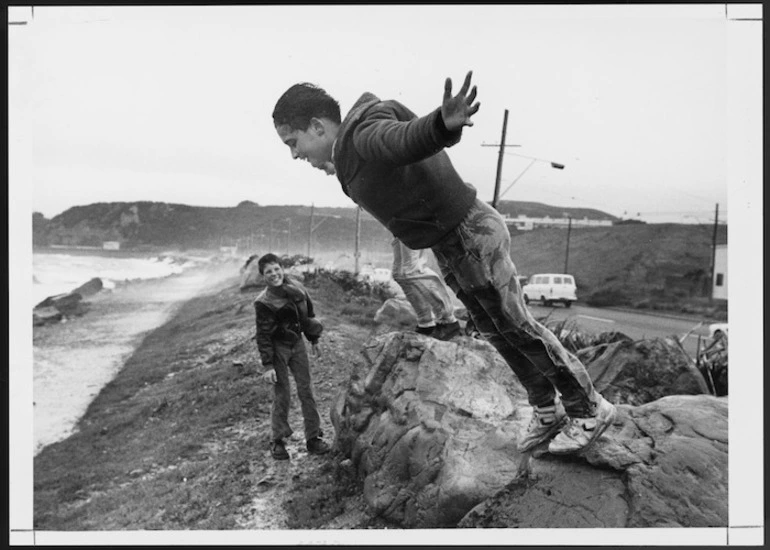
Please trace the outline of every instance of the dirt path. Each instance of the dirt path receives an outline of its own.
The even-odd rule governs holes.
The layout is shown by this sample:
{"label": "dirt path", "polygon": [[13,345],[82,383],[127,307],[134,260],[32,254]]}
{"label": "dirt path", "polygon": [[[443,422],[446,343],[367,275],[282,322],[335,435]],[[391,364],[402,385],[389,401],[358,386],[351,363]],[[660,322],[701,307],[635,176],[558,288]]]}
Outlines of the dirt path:
{"label": "dirt path", "polygon": [[[252,458],[251,471],[252,485],[255,489],[251,501],[238,512],[237,522],[240,529],[292,529],[301,525],[325,529],[343,529],[360,527],[369,521],[360,494],[346,495],[345,502],[340,502],[339,487],[333,487],[342,475],[335,456],[331,453],[321,457],[308,454],[305,448],[301,413],[294,389],[289,421],[295,432],[287,441],[287,448],[292,458],[288,461],[275,461],[267,448]],[[310,357],[315,394],[321,416],[324,437],[331,445],[334,437],[334,431],[330,418],[331,407],[339,392],[345,387],[352,364],[357,358],[361,343],[371,335],[371,329],[347,321],[333,314],[318,316],[327,328],[320,343],[321,357]],[[268,416],[258,421],[258,430],[269,430],[270,420]],[[295,511],[294,517],[289,517],[288,510]],[[244,433],[250,429],[244,425]],[[352,473],[348,481],[352,481]]]}

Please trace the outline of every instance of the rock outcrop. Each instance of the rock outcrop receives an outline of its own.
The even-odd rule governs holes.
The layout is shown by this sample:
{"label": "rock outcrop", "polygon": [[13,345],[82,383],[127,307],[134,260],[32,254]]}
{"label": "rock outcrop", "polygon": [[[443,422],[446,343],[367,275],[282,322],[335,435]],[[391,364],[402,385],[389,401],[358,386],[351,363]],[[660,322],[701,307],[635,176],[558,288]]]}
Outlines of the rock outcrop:
{"label": "rock outcrop", "polygon": [[104,287],[103,281],[100,278],[96,277],[90,280],[72,291],[73,294],[78,294],[83,298],[91,296],[96,294],[100,292]]}
{"label": "rock outcrop", "polygon": [[85,314],[89,308],[87,303],[83,302],[83,294],[77,291],[81,291],[87,295],[97,294],[102,287],[102,280],[95,278],[80,287],[75,291],[48,297],[33,308],[33,326],[40,326],[60,322],[70,317],[80,316]]}
{"label": "rock outcrop", "polygon": [[255,255],[250,257],[244,266],[240,269],[240,290],[243,291],[260,288],[265,286],[264,278],[262,276],[259,272],[257,261],[259,257]]}
{"label": "rock outcrop", "polygon": [[642,406],[618,405],[618,417],[600,443],[580,457],[557,459],[546,454],[540,459],[524,458],[531,464],[501,492],[475,508],[459,523],[458,527],[519,527],[523,528],[588,527],[614,528],[625,527],[726,527],[728,523],[728,441],[727,422],[728,410],[726,397],[702,396],[668,396]]}
{"label": "rock outcrop", "polygon": [[372,339],[363,347],[363,360],[355,366],[347,388],[340,394],[332,410],[336,447],[350,460],[363,480],[364,498],[371,512],[405,527],[576,527],[723,526],[727,524],[727,400],[706,395],[666,397],[641,406],[619,405],[619,417],[595,447],[580,457],[553,457],[540,449],[521,455],[515,447],[532,414],[524,390],[494,349],[487,342],[465,337],[447,343],[409,332],[393,332]]}
{"label": "rock outcrop", "polygon": [[374,321],[379,324],[389,325],[398,328],[413,326],[417,323],[417,318],[414,309],[406,298],[388,298],[382,305],[375,314]]}
{"label": "rock outcrop", "polygon": [[694,395],[710,393],[706,381],[679,344],[673,338],[634,341],[626,339],[581,350],[576,354],[586,366],[597,390],[612,402],[639,405],[653,401],[667,395]]}

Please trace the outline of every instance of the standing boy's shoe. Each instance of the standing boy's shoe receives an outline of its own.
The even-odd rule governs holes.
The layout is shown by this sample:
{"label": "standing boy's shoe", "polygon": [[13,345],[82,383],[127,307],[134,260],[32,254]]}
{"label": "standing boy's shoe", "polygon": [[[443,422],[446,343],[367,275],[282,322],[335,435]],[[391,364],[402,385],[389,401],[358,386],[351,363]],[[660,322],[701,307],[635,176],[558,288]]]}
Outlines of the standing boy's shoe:
{"label": "standing boy's shoe", "polygon": [[568,454],[586,450],[595,443],[602,434],[614,421],[616,414],[615,406],[602,397],[597,406],[595,416],[587,418],[571,418],[565,427],[549,444],[548,451],[553,454]]}
{"label": "standing boy's shoe", "polygon": [[271,448],[271,454],[274,459],[279,460],[287,460],[290,458],[289,454],[286,449],[283,441],[279,439],[273,441]]}
{"label": "standing boy's shoe", "polygon": [[460,335],[462,331],[458,321],[450,323],[437,323],[436,328],[432,336],[437,339],[444,341],[447,341],[456,336]]}
{"label": "standing boy's shoe", "polygon": [[519,441],[517,447],[518,451],[523,453],[546,441],[555,435],[564,426],[568,419],[561,403],[545,407],[534,407],[532,418],[523,437]]}
{"label": "standing boy's shoe", "polygon": [[435,324],[434,326],[424,327],[416,327],[415,331],[419,334],[425,335],[427,336],[431,336],[433,335],[436,328]]}
{"label": "standing boy's shoe", "polygon": [[307,444],[306,444],[309,454],[315,455],[319,455],[327,453],[330,451],[330,446],[321,439],[318,436],[307,441]]}

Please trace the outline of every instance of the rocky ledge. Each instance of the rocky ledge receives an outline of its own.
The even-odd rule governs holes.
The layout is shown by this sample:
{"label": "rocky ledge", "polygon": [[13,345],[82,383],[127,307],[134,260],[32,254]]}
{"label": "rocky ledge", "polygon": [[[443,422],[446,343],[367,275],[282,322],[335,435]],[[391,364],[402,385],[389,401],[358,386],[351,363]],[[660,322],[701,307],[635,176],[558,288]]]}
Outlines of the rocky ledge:
{"label": "rocky ledge", "polygon": [[[609,344],[588,357],[599,363],[588,371],[600,378],[598,387],[619,406],[616,420],[595,446],[581,456],[554,457],[540,447],[522,455],[515,447],[532,415],[523,389],[494,349],[485,342],[464,336],[446,343],[409,332],[390,332],[368,341],[346,388],[339,394],[331,414],[336,433],[336,446],[348,459],[363,482],[365,501],[370,512],[406,528],[467,527],[545,528],[550,527],[722,527],[728,524],[727,504],[728,416],[727,398],[707,395],[698,371],[683,363],[662,364],[650,350],[667,346],[665,341]],[[663,378],[675,381],[669,396],[652,395],[640,384],[640,393],[632,393],[633,379]],[[610,374],[603,364],[611,353],[616,357],[622,348],[624,367]],[[613,391],[613,382],[622,381],[623,391]]]}

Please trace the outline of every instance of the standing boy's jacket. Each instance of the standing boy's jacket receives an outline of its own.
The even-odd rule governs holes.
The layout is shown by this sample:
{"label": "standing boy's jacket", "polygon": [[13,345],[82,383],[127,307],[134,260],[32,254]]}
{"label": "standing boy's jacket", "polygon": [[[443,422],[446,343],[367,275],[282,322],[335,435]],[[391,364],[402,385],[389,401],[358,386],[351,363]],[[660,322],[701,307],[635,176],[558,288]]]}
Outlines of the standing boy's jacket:
{"label": "standing boy's jacket", "polygon": [[439,109],[420,119],[397,100],[382,101],[372,94],[364,93],[342,122],[333,151],[333,163],[345,193],[370,213],[408,247],[414,249],[430,248],[460,224],[475,201],[476,189],[463,181],[452,165],[444,148],[457,144],[462,131],[450,132],[445,126]]}
{"label": "standing boy's jacket", "polygon": [[283,343],[292,345],[304,334],[311,343],[316,343],[321,333],[322,327],[315,319],[313,305],[309,295],[302,285],[295,281],[286,279],[281,287],[268,287],[255,299],[256,323],[256,338],[262,364],[265,369],[273,369],[274,353],[274,343]]}

